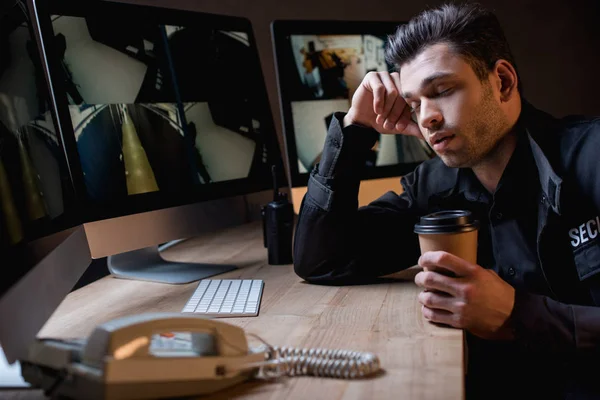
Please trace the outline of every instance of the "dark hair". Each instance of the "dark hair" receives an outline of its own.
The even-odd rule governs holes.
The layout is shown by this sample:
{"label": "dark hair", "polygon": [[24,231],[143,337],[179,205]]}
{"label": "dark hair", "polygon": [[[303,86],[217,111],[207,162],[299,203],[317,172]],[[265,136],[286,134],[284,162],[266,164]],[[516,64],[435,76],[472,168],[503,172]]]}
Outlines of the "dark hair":
{"label": "dark hair", "polygon": [[[493,68],[497,60],[504,59],[511,63],[517,71],[516,64],[498,19],[492,12],[475,3],[452,4],[448,3],[436,8],[426,10],[414,17],[407,23],[399,26],[394,34],[389,36],[386,48],[386,61],[399,69],[402,64],[411,61],[421,53],[426,47],[441,43],[446,43],[470,65],[478,78],[482,81],[487,78],[489,73]],[[522,91],[520,79],[518,89]]]}

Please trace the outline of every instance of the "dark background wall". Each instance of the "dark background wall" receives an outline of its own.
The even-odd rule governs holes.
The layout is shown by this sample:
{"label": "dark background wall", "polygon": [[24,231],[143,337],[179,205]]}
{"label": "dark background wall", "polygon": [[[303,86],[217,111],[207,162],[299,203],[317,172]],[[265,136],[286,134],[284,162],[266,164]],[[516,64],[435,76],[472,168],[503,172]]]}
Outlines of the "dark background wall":
{"label": "dark background wall", "polygon": [[[497,13],[513,51],[526,92],[527,99],[538,107],[558,116],[574,113],[600,114],[600,14],[600,0],[483,0],[479,2]],[[385,20],[402,21],[407,20],[426,6],[442,5],[443,1],[344,0],[146,0],[126,0],[131,3],[149,4],[247,17],[253,24],[276,126],[281,138],[281,121],[279,110],[275,72],[270,32],[270,22],[275,19],[318,19]]]}

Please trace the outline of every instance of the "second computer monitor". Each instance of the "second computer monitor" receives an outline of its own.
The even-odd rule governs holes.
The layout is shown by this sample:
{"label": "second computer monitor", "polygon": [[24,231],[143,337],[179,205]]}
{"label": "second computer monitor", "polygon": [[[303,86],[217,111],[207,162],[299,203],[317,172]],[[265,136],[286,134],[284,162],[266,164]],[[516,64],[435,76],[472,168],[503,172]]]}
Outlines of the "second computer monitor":
{"label": "second computer monitor", "polygon": [[[306,186],[310,172],[319,161],[330,122],[334,112],[349,110],[352,96],[366,74],[371,71],[392,71],[393,67],[386,62],[384,55],[387,38],[403,22],[373,21],[276,20],[272,24],[272,34],[276,63],[277,76],[288,164],[292,188]],[[414,169],[419,163],[432,157],[434,153],[422,139],[400,135],[380,135],[367,160],[362,180],[400,176]]]}
{"label": "second computer monitor", "polygon": [[40,38],[60,129],[93,257],[105,257],[190,236],[206,229],[215,221],[232,220],[239,209],[218,207],[209,215],[200,216],[196,205],[270,189],[272,185],[271,168],[275,164],[282,175],[282,162],[251,24],[247,19],[222,15],[102,1],[32,0],[38,20]]}

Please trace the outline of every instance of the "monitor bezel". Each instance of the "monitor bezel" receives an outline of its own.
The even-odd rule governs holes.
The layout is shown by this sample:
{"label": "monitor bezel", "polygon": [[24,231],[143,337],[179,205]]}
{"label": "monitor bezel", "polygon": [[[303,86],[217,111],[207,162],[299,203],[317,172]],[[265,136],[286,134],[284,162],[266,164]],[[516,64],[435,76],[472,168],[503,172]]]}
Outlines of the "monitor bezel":
{"label": "monitor bezel", "polygon": [[91,0],[82,1],[66,0],[34,0],[38,14],[39,28],[45,52],[45,66],[51,92],[54,99],[54,112],[57,117],[60,137],[65,147],[65,151],[71,171],[71,177],[81,206],[82,222],[90,222],[195,203],[233,197],[272,189],[272,179],[270,175],[254,179],[243,178],[197,186],[177,193],[160,191],[135,195],[109,202],[94,202],[88,197],[83,177],[83,173],[69,111],[69,104],[66,91],[60,79],[58,63],[52,43],[46,40],[54,34],[51,15],[85,16],[100,10],[105,13],[115,12],[153,20],[162,25],[178,25],[187,26],[195,24],[207,23],[216,26],[222,25],[224,30],[240,30],[247,33],[250,45],[254,50],[252,60],[257,65],[263,90],[256,94],[257,98],[265,107],[261,116],[261,134],[267,149],[268,165],[276,165],[278,173],[278,182],[286,183],[283,161],[271,110],[253,27],[249,19],[243,17],[215,14],[196,11],[153,6]]}
{"label": "monitor bezel", "polygon": [[[286,158],[290,183],[291,187],[306,187],[311,172],[300,172],[298,168],[298,160],[291,106],[291,101],[288,95],[289,91],[283,86],[285,70],[283,66],[285,56],[279,50],[286,46],[286,37],[290,35],[315,34],[374,34],[384,36],[393,34],[399,25],[406,24],[407,21],[343,20],[278,19],[271,22],[271,33],[274,57],[278,93]],[[414,170],[421,162],[415,163],[404,163],[377,167],[364,170],[361,180],[366,180],[402,176]]]}

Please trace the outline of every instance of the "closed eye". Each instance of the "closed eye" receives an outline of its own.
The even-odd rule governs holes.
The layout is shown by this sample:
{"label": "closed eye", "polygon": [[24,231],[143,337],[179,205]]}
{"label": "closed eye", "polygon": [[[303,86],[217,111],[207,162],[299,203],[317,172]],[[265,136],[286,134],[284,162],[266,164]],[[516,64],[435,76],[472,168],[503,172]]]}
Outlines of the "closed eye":
{"label": "closed eye", "polygon": [[[429,95],[428,98],[432,99],[440,97],[444,97],[449,95],[453,93],[454,88],[449,88]],[[420,107],[420,103],[415,105],[413,104],[410,109],[412,113],[417,113]]]}
{"label": "closed eye", "polygon": [[431,98],[442,97],[446,96],[452,93],[453,89],[454,88],[449,88],[434,94]]}

